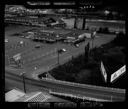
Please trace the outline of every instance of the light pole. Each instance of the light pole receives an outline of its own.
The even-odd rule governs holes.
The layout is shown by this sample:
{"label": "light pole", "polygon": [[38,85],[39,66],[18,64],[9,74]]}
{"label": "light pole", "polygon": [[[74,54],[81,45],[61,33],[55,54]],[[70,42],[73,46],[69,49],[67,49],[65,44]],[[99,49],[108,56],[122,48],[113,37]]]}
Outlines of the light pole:
{"label": "light pole", "polygon": [[91,33],[92,45],[92,50],[93,48],[93,42],[96,35],[96,31],[95,31]]}
{"label": "light pole", "polygon": [[25,77],[24,76],[25,72],[23,72],[19,75],[22,76],[23,81],[24,91],[26,94],[26,90],[25,81]]}
{"label": "light pole", "polygon": [[66,49],[59,49],[57,50],[58,56],[58,66],[59,64],[59,54],[61,54],[61,53],[66,51]]}
{"label": "light pole", "polygon": [[57,51],[58,57],[58,66],[59,64],[59,55],[62,51],[62,49],[58,49]]}
{"label": "light pole", "polygon": [[93,48],[93,43],[94,37],[93,33],[91,33],[92,43],[92,50]]}
{"label": "light pole", "polygon": [[[96,36],[96,29],[92,34],[92,40],[93,38],[93,41]],[[92,47],[93,47],[93,46],[92,45]]]}
{"label": "light pole", "polygon": [[58,66],[59,64],[59,56],[60,50],[57,51],[58,55]]}

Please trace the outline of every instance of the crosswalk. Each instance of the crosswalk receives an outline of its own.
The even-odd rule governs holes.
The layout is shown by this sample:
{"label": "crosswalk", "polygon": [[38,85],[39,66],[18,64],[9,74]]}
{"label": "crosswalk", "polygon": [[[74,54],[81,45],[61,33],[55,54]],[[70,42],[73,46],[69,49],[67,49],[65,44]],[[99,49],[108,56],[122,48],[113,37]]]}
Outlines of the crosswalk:
{"label": "crosswalk", "polygon": [[34,96],[31,98],[25,101],[28,102],[43,102],[47,100],[47,99],[51,97],[44,94],[41,92],[40,92],[35,96]]}

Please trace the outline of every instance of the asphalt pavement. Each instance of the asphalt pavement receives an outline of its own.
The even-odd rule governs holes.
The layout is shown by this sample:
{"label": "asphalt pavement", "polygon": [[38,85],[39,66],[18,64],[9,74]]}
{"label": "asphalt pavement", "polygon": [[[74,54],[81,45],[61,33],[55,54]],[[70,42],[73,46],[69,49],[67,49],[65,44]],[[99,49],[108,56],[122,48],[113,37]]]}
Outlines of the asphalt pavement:
{"label": "asphalt pavement", "polygon": [[[19,76],[21,72],[25,72],[25,77],[29,78],[26,83],[27,85],[27,90],[35,91],[36,90],[42,90],[46,88],[53,88],[54,90],[54,87],[58,89],[58,86],[60,91],[71,92],[78,94],[83,93],[83,95],[87,96],[87,94],[91,93],[92,95],[89,96],[98,97],[104,99],[109,99],[110,101],[110,95],[114,96],[115,100],[122,100],[122,94],[120,98],[115,95],[110,94],[108,97],[106,92],[106,96],[102,96],[104,95],[104,91],[99,93],[98,91],[97,94],[92,94],[93,93],[97,90],[96,89],[91,92],[91,90],[87,91],[86,90],[88,89],[84,89],[85,91],[85,93],[78,91],[82,90],[82,89],[74,91],[76,88],[75,89],[71,88],[71,91],[69,86],[66,86],[64,85],[65,88],[63,90],[61,85],[52,83],[47,81],[43,80],[43,82],[36,80],[37,78],[38,74],[42,73],[49,70],[49,68],[54,68],[57,64],[57,53],[51,53],[56,49],[65,48],[66,50],[67,51],[59,55],[60,60],[60,64],[62,64],[72,58],[72,56],[76,56],[84,52],[84,48],[87,43],[90,42],[91,44],[91,39],[86,39],[86,41],[80,44],[81,45],[77,48],[74,46],[60,43],[52,44],[53,45],[39,43],[44,47],[38,50],[33,49],[34,47],[37,43],[33,42],[34,41],[29,41],[29,39],[25,39],[19,38],[14,37],[14,38],[9,36],[9,32],[8,31],[5,35],[6,38],[10,38],[8,39],[13,41],[12,42],[7,44],[9,46],[15,43],[15,41],[25,40],[28,44],[28,46],[23,47],[22,50],[19,50],[15,49],[11,51],[8,51],[7,49],[7,55],[12,56],[17,53],[26,53],[24,56],[23,60],[26,61],[26,64],[24,64],[22,69],[16,69],[8,67],[10,66],[5,66],[5,79],[6,87],[10,87],[11,88],[16,87],[23,90],[22,79],[22,77],[19,77]],[[99,37],[94,40],[94,46],[99,46],[103,44],[107,43],[114,39],[115,36],[113,35],[107,35],[99,34]],[[11,33],[11,34],[16,32],[16,30],[12,30]],[[35,71],[35,67],[36,65],[37,69]],[[20,29],[19,31],[21,30],[21,26],[19,29]],[[11,72],[10,68],[11,69],[13,70]],[[6,73],[9,72],[10,71],[10,73]],[[27,52],[28,49],[28,54]],[[33,61],[32,59],[33,56]],[[30,29],[29,27],[28,29]],[[26,54],[26,58],[25,56]],[[35,80],[33,80],[34,78]]]}
{"label": "asphalt pavement", "polygon": [[[124,90],[120,89],[118,89],[106,88],[97,86],[85,85],[81,87],[81,85],[74,83],[75,84],[70,84],[66,82],[63,82],[59,81],[61,82],[54,80],[55,81],[51,80],[45,80],[47,79],[38,80],[34,80],[29,78],[25,78],[26,88],[27,92],[29,92],[31,90],[35,91],[39,90],[44,91],[42,90],[49,92],[49,89],[54,91],[66,93],[75,95],[76,96],[80,95],[81,96],[85,97],[85,98],[87,97],[100,99],[107,100],[112,101],[110,100],[117,101],[124,101],[125,99],[125,94]],[[14,83],[13,85],[16,87],[21,89],[21,85],[22,86],[22,90],[23,90],[22,77],[11,73],[10,72],[6,72],[5,76],[6,78],[6,83],[11,82],[11,84]],[[20,85],[18,85],[19,83]]]}

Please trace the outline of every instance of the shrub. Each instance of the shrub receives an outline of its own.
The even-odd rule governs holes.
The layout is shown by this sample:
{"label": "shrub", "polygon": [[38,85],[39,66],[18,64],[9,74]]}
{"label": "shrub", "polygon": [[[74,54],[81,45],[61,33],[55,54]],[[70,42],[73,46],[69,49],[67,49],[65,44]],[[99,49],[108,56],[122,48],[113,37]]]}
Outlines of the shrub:
{"label": "shrub", "polygon": [[116,38],[111,42],[118,46],[125,46],[125,42],[126,38],[125,34],[122,32],[118,33],[116,36]]}
{"label": "shrub", "polygon": [[110,33],[110,32],[108,28],[109,27],[100,27],[98,31],[96,32],[101,33]]}

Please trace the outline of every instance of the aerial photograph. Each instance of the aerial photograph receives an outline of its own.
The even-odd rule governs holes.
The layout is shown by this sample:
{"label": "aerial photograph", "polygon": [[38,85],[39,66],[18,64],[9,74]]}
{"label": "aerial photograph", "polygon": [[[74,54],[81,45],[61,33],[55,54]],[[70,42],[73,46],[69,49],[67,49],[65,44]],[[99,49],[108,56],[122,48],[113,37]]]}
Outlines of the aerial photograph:
{"label": "aerial photograph", "polygon": [[[66,8],[62,6],[62,8],[42,8],[44,4],[49,6],[50,2],[38,2],[35,0],[35,2],[31,1],[25,3],[27,4],[19,4],[13,3],[9,4],[5,4],[4,11],[4,48],[5,52],[4,57],[5,65],[5,102],[29,102],[44,103],[43,107],[51,107],[50,103],[57,103],[53,106],[59,105],[60,107],[67,106],[71,107],[76,106],[79,101],[79,107],[87,107],[91,106],[91,103],[118,102],[124,102],[126,98],[126,48],[125,44],[126,36],[126,26],[125,13],[123,9],[120,9],[119,5],[113,4],[109,5],[110,0],[82,0],[79,3],[79,7],[75,8]],[[58,5],[60,2],[52,2],[52,5]],[[66,6],[68,4],[65,2]],[[106,3],[108,5],[103,5]]]}

